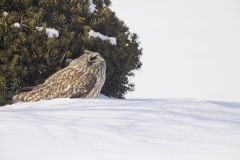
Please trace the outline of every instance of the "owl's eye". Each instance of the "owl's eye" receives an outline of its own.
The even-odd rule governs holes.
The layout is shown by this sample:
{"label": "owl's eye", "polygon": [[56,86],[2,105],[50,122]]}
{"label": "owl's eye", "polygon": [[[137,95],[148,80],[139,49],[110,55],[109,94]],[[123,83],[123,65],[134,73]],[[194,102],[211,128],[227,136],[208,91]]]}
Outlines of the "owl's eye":
{"label": "owl's eye", "polygon": [[93,62],[97,60],[97,56],[93,56],[90,58],[90,62]]}

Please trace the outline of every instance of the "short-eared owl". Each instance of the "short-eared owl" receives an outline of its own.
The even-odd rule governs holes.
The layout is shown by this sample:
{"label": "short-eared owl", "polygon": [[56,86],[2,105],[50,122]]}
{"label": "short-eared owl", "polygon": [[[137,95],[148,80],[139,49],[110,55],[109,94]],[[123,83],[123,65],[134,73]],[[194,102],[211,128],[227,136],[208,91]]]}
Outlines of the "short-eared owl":
{"label": "short-eared owl", "polygon": [[106,64],[104,59],[99,53],[95,52],[88,51],[84,51],[84,54],[78,58],[74,60],[66,67],[60,70],[45,80],[45,82],[32,88],[32,90],[27,92],[23,92],[13,97],[13,102],[20,102],[18,101],[27,102],[45,100],[49,100],[55,98],[96,98],[99,94],[103,85],[104,85],[106,73],[105,74],[106,68]]}

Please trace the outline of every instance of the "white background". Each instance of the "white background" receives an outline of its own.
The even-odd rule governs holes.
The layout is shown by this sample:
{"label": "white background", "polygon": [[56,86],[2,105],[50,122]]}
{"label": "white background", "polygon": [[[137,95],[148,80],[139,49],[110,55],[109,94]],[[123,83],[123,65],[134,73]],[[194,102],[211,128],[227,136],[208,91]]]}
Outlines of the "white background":
{"label": "white background", "polygon": [[240,101],[240,0],[147,0],[112,0],[112,9],[116,12],[117,16],[125,22],[132,32],[136,32],[139,36],[143,50],[143,55],[141,59],[143,63],[142,69],[136,72],[136,77],[131,80],[136,84],[135,91],[127,95],[128,98],[193,98],[210,100],[229,101]]}

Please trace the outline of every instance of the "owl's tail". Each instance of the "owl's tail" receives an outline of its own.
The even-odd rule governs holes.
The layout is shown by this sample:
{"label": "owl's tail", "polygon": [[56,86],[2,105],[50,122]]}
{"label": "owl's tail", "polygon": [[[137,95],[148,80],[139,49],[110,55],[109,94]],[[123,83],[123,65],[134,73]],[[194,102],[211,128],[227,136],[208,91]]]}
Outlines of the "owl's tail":
{"label": "owl's tail", "polygon": [[23,93],[21,93],[12,97],[12,103],[23,102],[25,101],[25,98],[27,94],[27,92]]}
{"label": "owl's tail", "polygon": [[12,103],[23,102],[25,102],[27,97],[28,97],[28,93],[34,89],[34,86],[27,86],[29,87],[24,87],[19,90],[17,95],[13,96],[12,99]]}

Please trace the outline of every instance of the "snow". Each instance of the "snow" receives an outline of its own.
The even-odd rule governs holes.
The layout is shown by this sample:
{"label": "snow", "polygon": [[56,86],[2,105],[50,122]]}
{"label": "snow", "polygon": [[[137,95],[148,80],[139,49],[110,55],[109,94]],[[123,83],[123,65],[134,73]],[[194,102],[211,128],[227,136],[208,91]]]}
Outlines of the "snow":
{"label": "snow", "polygon": [[96,9],[96,5],[94,4],[92,0],[89,0],[89,11],[90,13],[94,13]]}
{"label": "snow", "polygon": [[67,62],[69,63],[73,61],[73,59],[69,58],[67,58],[66,61]]}
{"label": "snow", "polygon": [[55,38],[59,37],[59,31],[53,28],[46,28],[46,34],[47,34],[49,38],[54,38],[55,36]]}
{"label": "snow", "polygon": [[13,26],[17,28],[21,27],[20,26],[20,24],[18,23],[14,23],[14,25]]}
{"label": "snow", "polygon": [[112,45],[117,45],[117,41],[115,37],[109,37],[102,34],[98,32],[93,31],[95,30],[90,30],[89,32],[89,36],[95,38],[100,38],[101,40],[105,40],[109,41]]}
{"label": "snow", "polygon": [[43,27],[36,27],[37,32],[38,31],[42,31],[43,29]]}
{"label": "snow", "polygon": [[[47,34],[49,38],[58,38],[59,36],[59,31],[53,28],[46,28],[46,34]],[[45,28],[42,27],[36,27],[36,30],[41,31]]]}
{"label": "snow", "polygon": [[5,10],[3,13],[4,18],[5,17],[9,15],[8,14]]}
{"label": "snow", "polygon": [[240,103],[213,102],[196,100],[166,99],[137,99],[127,100],[105,99],[57,99],[49,101],[36,102],[32,103],[18,103],[0,108],[0,160],[17,160],[21,159],[28,160],[68,160],[77,160],[81,159],[86,160],[240,160]]}
{"label": "snow", "polygon": [[111,98],[106,96],[102,94],[101,94],[96,98],[101,99],[111,99]]}

